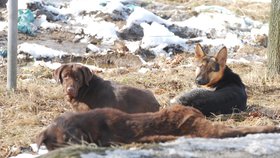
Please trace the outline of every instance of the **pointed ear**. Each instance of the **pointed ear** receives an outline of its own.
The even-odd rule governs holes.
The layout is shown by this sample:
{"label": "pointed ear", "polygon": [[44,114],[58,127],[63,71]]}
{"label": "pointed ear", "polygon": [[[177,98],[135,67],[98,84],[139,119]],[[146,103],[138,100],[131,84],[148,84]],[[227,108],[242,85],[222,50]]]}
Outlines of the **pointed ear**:
{"label": "pointed ear", "polygon": [[85,84],[88,86],[89,86],[89,83],[92,78],[93,74],[91,70],[87,67],[86,66],[82,66],[81,68],[83,75]]}
{"label": "pointed ear", "polygon": [[64,68],[68,66],[67,65],[63,65],[61,66],[54,71],[53,74],[54,79],[61,84],[63,83],[63,80],[61,75]]}
{"label": "pointed ear", "polygon": [[218,63],[223,67],[225,67],[227,59],[227,49],[228,48],[224,47],[216,54],[215,58]]}
{"label": "pointed ear", "polygon": [[195,57],[196,59],[200,59],[205,56],[206,56],[206,55],[203,50],[201,45],[200,44],[196,44],[195,53]]}
{"label": "pointed ear", "polygon": [[46,130],[42,131],[37,137],[36,142],[38,150],[37,153],[39,151],[40,147],[44,142],[46,139]]}

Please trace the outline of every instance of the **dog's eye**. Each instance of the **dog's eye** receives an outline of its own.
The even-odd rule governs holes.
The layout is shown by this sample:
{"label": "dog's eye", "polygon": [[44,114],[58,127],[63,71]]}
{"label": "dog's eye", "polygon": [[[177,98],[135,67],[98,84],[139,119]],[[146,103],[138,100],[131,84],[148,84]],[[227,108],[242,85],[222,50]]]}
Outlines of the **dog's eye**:
{"label": "dog's eye", "polygon": [[212,71],[217,72],[218,72],[220,68],[219,69],[219,64],[217,63],[215,63],[213,67],[212,65]]}

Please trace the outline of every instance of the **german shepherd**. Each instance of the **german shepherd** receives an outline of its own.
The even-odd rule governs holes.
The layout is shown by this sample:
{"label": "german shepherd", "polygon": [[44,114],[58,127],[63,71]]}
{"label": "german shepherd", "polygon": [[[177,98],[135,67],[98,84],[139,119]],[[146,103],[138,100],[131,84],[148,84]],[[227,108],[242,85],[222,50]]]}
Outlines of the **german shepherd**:
{"label": "german shepherd", "polygon": [[186,106],[192,106],[200,110],[204,114],[208,116],[212,114],[229,114],[234,112],[238,112],[242,111],[246,109],[247,95],[245,90],[245,86],[242,82],[239,76],[235,73],[226,65],[227,55],[227,50],[225,46],[214,56],[207,56],[203,50],[200,44],[197,44],[195,50],[195,62],[197,67],[196,72],[196,77],[195,81],[197,85],[204,86],[204,88],[198,88],[182,94],[178,96],[171,100],[171,104],[182,104]]}

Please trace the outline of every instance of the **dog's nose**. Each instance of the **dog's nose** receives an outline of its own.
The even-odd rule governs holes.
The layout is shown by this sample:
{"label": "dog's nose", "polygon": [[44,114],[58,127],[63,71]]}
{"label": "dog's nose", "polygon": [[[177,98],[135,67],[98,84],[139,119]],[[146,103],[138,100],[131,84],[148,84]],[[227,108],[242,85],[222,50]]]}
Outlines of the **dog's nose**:
{"label": "dog's nose", "polygon": [[195,81],[197,83],[195,84],[202,85],[206,85],[208,82],[208,80],[203,78],[204,77],[197,77]]}
{"label": "dog's nose", "polygon": [[68,86],[70,87],[67,87],[66,91],[68,95],[74,96],[74,88],[72,86]]}

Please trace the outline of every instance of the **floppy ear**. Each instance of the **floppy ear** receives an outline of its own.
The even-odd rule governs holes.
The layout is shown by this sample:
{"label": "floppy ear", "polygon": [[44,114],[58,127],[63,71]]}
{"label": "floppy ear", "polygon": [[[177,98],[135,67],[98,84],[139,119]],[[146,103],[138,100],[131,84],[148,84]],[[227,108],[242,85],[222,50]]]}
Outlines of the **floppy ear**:
{"label": "floppy ear", "polygon": [[62,76],[61,75],[64,68],[68,66],[66,65],[62,65],[54,71],[53,74],[54,79],[58,82],[62,84],[63,82]]}
{"label": "floppy ear", "polygon": [[88,67],[84,66],[81,67],[82,74],[83,72],[84,81],[87,86],[89,86],[89,83],[92,78],[93,73],[92,72]]}
{"label": "floppy ear", "polygon": [[220,67],[225,67],[227,59],[227,49],[228,48],[224,47],[216,54],[215,58],[217,62],[222,66]]}
{"label": "floppy ear", "polygon": [[200,59],[205,56],[206,56],[206,55],[203,50],[200,44],[196,44],[195,53],[195,57],[196,59]]}
{"label": "floppy ear", "polygon": [[38,149],[37,153],[39,150],[41,145],[43,144],[46,139],[46,130],[42,131],[37,137],[36,142]]}

